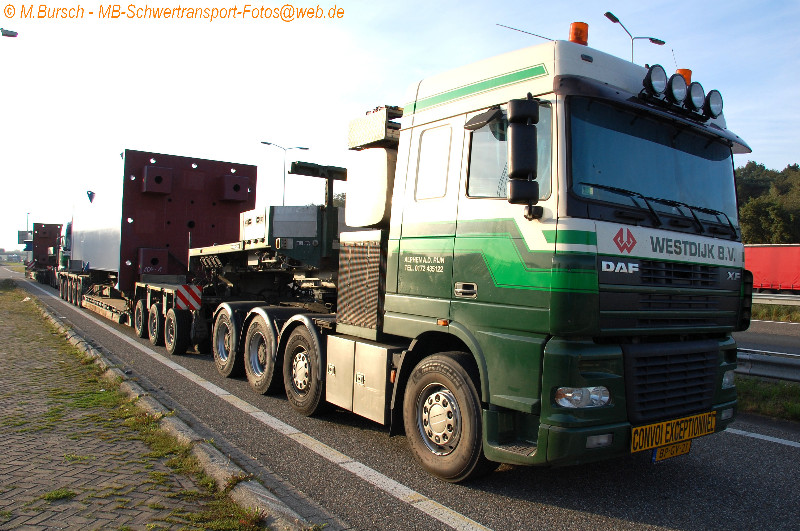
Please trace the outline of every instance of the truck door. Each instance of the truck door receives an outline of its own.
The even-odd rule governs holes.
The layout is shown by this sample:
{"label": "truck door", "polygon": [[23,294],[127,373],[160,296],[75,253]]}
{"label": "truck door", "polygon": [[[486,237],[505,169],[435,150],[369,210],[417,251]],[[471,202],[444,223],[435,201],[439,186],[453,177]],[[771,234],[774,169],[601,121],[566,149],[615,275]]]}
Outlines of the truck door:
{"label": "truck door", "polygon": [[493,403],[532,413],[539,394],[541,353],[548,328],[549,291],[555,239],[549,233],[555,234],[556,195],[551,186],[552,134],[552,107],[541,106],[538,126],[538,180],[540,187],[540,203],[545,212],[542,219],[526,220],[523,205],[509,204],[506,195],[507,171],[506,118],[493,121],[474,131],[464,130],[462,134],[464,156],[454,249],[452,320],[470,331],[483,351],[490,376],[490,390]]}
{"label": "truck door", "polygon": [[398,295],[413,296],[413,313],[420,316],[439,318],[448,318],[452,286],[453,248],[455,233],[462,151],[462,135],[464,120],[462,116],[452,120],[437,122],[416,128],[412,131],[409,166],[406,178],[398,273]]}

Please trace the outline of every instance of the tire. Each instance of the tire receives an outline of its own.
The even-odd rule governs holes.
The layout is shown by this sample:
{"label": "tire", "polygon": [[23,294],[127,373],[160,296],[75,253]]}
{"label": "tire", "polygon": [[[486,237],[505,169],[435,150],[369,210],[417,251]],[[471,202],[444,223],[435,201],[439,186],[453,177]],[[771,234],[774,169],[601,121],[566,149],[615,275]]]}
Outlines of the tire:
{"label": "tire", "polygon": [[135,304],[134,311],[133,325],[135,333],[139,338],[144,338],[148,337],[148,323],[149,317],[145,299],[138,299]]}
{"label": "tire", "polygon": [[148,335],[150,343],[154,346],[163,345],[164,339],[164,321],[162,317],[162,308],[160,304],[154,303],[150,307],[148,317]]}
{"label": "tire", "polygon": [[275,336],[271,326],[260,316],[256,316],[248,328],[244,345],[244,365],[248,382],[253,390],[259,394],[275,393],[279,391],[283,383],[280,370],[276,371],[277,362],[276,355]]}
{"label": "tire", "polygon": [[219,314],[215,320],[212,335],[212,347],[214,359],[218,372],[225,377],[240,376],[244,371],[244,365],[237,351],[235,337],[235,331],[231,322],[229,315],[224,311]]}
{"label": "tire", "polygon": [[485,475],[499,465],[484,458],[482,444],[482,415],[480,399],[472,378],[464,368],[469,355],[462,353],[446,353],[427,357],[418,364],[410,375],[404,396],[403,417],[407,439],[414,455],[423,468],[431,474],[446,481],[455,483]]}
{"label": "tire", "polygon": [[305,326],[298,326],[291,333],[285,347],[283,359],[283,379],[287,397],[293,409],[305,416],[311,416],[322,412],[325,408],[325,382],[320,373],[321,362],[310,333]]}
{"label": "tire", "polygon": [[64,282],[63,278],[59,278],[58,284],[59,292],[59,298],[63,300],[64,298]]}
{"label": "tire", "polygon": [[171,355],[181,355],[185,354],[189,344],[189,332],[191,325],[191,313],[187,310],[177,310],[171,307],[167,312],[164,325],[164,341],[167,352]]}
{"label": "tire", "polygon": [[72,286],[72,305],[80,307],[80,299],[81,295],[80,290],[79,279],[74,279]]}

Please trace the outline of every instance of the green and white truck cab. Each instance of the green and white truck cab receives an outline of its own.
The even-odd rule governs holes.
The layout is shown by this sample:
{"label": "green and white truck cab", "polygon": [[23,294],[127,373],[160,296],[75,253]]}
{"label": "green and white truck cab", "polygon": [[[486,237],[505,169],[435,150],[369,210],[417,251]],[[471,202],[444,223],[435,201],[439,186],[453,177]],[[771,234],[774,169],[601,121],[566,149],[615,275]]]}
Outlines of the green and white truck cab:
{"label": "green and white truck cab", "polygon": [[[389,421],[394,427],[402,414],[410,446],[427,471],[455,482],[492,468],[498,462],[530,465],[570,465],[651,449],[655,461],[688,452],[693,438],[724,429],[734,417],[737,402],[733,376],[737,349],[731,333],[749,326],[751,296],[738,223],[732,154],[751,151],[745,142],[726,128],[719,91],[708,92],[679,74],[669,77],[659,65],[645,68],[571,41],[554,41],[472,64],[414,84],[398,126],[390,120],[397,108],[382,108],[351,126],[351,147],[360,151],[363,167],[350,169],[346,214],[347,224],[364,230],[343,234],[336,332],[379,344],[400,343],[390,362]],[[357,246],[373,257],[374,273],[346,271]],[[375,293],[378,302],[357,302],[359,293]]]}

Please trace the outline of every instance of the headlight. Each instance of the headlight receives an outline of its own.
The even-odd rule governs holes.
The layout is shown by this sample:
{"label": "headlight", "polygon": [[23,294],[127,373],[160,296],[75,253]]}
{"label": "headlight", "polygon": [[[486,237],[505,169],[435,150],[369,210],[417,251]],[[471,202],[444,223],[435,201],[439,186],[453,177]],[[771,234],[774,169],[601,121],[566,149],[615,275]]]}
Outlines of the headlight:
{"label": "headlight", "polygon": [[667,95],[672,102],[678,104],[682,104],[686,97],[687,93],[687,86],[686,81],[681,74],[673,74],[669,79],[667,89]]}
{"label": "headlight", "polygon": [[556,390],[555,397],[555,403],[563,407],[572,408],[587,408],[604,406],[610,404],[610,394],[608,389],[602,386],[595,387],[576,388],[568,387],[561,387]]}
{"label": "headlight", "polygon": [[722,383],[722,389],[729,389],[735,387],[735,370],[729,370],[724,373]]}
{"label": "headlight", "polygon": [[723,107],[723,100],[720,92],[716,90],[711,90],[705,98],[704,113],[708,116],[715,118],[719,117],[722,113]]}
{"label": "headlight", "polygon": [[653,65],[648,71],[644,80],[644,85],[647,90],[654,95],[661,95],[665,92],[667,84],[667,77],[665,69],[660,65]]}
{"label": "headlight", "polygon": [[690,108],[696,111],[702,110],[705,102],[705,93],[703,87],[698,82],[694,82],[689,85],[688,92],[688,103]]}

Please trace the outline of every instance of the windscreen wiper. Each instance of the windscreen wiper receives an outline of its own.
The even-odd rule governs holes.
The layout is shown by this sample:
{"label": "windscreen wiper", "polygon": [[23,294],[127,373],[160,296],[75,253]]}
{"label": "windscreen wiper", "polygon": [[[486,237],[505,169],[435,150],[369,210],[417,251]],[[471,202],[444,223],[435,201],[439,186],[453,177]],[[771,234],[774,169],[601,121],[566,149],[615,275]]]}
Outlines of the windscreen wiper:
{"label": "windscreen wiper", "polygon": [[705,227],[695,212],[695,209],[701,210],[701,207],[692,206],[686,203],[674,200],[661,198],[649,197],[650,200],[660,203],[675,207],[684,207],[689,210],[693,219],[699,230],[699,233],[704,233],[706,229]]}
{"label": "windscreen wiper", "polygon": [[[610,191],[624,196],[638,198],[644,201],[655,222],[656,226],[661,226],[663,223],[660,217],[650,203],[649,198],[638,192],[616,187],[601,184],[585,182],[581,182],[580,184],[594,187]],[[634,202],[636,206],[642,207]]]}
{"label": "windscreen wiper", "polygon": [[722,211],[706,207],[695,206],[682,202],[673,200],[656,198],[648,198],[654,201],[675,206],[682,206],[688,208],[702,233],[706,229],[694,211],[698,211],[713,215],[719,220],[720,216],[724,217],[729,228],[734,236],[737,236],[737,231],[727,214]]}

